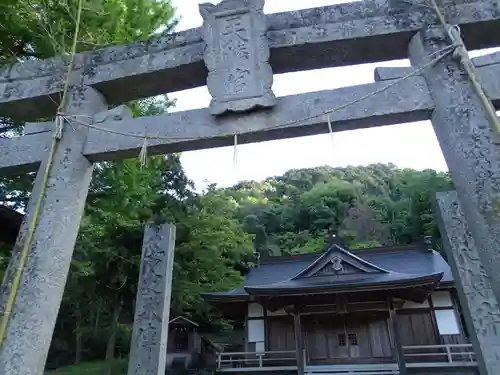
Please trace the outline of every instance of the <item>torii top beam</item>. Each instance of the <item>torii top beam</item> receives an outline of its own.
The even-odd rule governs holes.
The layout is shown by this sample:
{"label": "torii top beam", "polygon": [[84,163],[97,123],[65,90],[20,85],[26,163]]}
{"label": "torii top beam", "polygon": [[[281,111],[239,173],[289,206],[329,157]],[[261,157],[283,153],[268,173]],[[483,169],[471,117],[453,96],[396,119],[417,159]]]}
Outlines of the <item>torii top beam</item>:
{"label": "torii top beam", "polygon": [[[378,82],[330,90],[281,97],[272,112],[261,111],[243,116],[229,116],[218,118],[210,115],[208,109],[199,109],[131,119],[116,119],[116,108],[111,115],[102,114],[97,124],[101,128],[138,135],[136,137],[126,136],[90,129],[83,152],[90,161],[117,160],[138,155],[143,143],[141,136],[146,133],[163,137],[148,141],[148,153],[152,155],[233,145],[233,134],[238,134],[238,144],[264,141],[324,133],[328,131],[327,116],[321,116],[321,112],[341,105],[392,84],[391,88],[383,91],[362,102],[331,114],[330,119],[333,132],[425,120],[429,119],[434,108],[434,104],[423,78],[419,75],[393,84],[415,68],[376,68],[375,75]],[[23,137],[0,140],[2,155],[0,159],[0,173],[35,170],[48,151],[53,122],[28,124]],[[500,108],[500,52],[472,59],[486,92],[496,108]],[[307,121],[290,122],[310,115],[320,115]],[[276,125],[289,122],[288,125],[275,129]]]}
{"label": "torii top beam", "polygon": [[[407,45],[412,35],[427,24],[436,22],[434,12],[421,0],[372,0],[276,14],[267,16],[268,31],[267,36],[271,50],[270,63],[275,74],[305,70],[382,61],[407,57]],[[115,46],[77,55],[73,76],[74,82],[92,86],[100,91],[112,106],[132,100],[197,87],[205,84],[207,73],[203,59],[203,47],[201,29],[191,29],[169,37],[165,36],[125,46]],[[26,121],[35,120],[45,116],[54,115],[67,63],[62,57],[10,66],[0,71],[0,115],[13,117]],[[500,3],[495,0],[444,0],[441,6],[448,22],[461,26],[468,49],[486,48],[500,45]]]}

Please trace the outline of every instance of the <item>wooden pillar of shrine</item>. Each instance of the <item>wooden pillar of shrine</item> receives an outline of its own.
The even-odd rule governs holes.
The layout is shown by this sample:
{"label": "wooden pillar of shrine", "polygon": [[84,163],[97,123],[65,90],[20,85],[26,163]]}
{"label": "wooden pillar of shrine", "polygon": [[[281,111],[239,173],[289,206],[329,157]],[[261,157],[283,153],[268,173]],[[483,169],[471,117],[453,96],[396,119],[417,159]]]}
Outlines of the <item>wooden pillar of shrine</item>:
{"label": "wooden pillar of shrine", "polygon": [[388,300],[389,320],[389,328],[392,339],[392,346],[393,354],[397,362],[399,370],[399,375],[408,375],[406,364],[404,356],[404,352],[403,347],[401,341],[401,335],[398,322],[398,318],[395,310],[393,301],[391,296]]}
{"label": "wooden pillar of shrine", "polygon": [[298,309],[294,308],[293,314],[294,320],[294,332],[296,351],[297,373],[299,375],[304,375],[305,369],[305,357],[303,341],[301,322],[300,315]]}

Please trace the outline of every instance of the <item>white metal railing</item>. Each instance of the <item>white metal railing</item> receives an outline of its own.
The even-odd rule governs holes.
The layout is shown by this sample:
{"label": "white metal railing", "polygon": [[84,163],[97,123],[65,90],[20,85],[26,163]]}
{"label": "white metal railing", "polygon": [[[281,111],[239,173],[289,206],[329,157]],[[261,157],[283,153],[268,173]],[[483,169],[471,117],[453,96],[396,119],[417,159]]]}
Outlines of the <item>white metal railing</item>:
{"label": "white metal railing", "polygon": [[399,370],[397,364],[391,364],[363,364],[341,365],[319,366],[307,366],[305,373],[307,375],[399,375]]}
{"label": "white metal railing", "polygon": [[217,353],[217,369],[238,368],[243,368],[256,367],[260,368],[267,367],[283,367],[292,366],[296,369],[296,351],[265,351],[261,352],[226,352]]}
{"label": "white metal railing", "polygon": [[446,345],[432,345],[410,346],[404,346],[403,349],[405,360],[408,363],[409,367],[417,367],[411,364],[426,364],[430,363],[435,364],[462,365],[476,365],[476,358],[471,344],[448,344]]}
{"label": "white metal railing", "polygon": [[[403,350],[406,364],[408,368],[432,367],[450,367],[477,366],[475,354],[471,344],[449,344],[447,345],[436,345],[404,346]],[[257,371],[267,370],[271,371],[290,370],[297,369],[296,350],[291,351],[234,352],[225,352],[217,353],[217,369],[221,371],[236,371],[240,370]],[[363,374],[367,373],[372,374],[398,373],[394,364],[379,365],[375,364],[353,365],[315,365],[307,361],[305,349],[303,355],[306,373],[316,374],[322,372],[336,373],[332,370],[345,374]]]}

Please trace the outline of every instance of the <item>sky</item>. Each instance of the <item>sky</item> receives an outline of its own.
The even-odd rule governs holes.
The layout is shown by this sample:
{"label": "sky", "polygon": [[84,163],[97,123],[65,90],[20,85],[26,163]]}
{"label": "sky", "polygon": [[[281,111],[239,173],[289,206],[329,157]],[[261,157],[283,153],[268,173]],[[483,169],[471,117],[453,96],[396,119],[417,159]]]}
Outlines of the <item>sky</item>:
{"label": "sky", "polygon": [[[447,167],[430,122],[426,121],[367,129],[334,133],[333,137],[328,134],[237,146],[236,157],[234,147],[228,147],[183,153],[181,159],[188,177],[195,182],[197,189],[201,190],[208,183],[215,183],[223,187],[232,185],[242,180],[262,180],[268,177],[280,175],[290,169],[306,168],[327,165],[338,167],[376,163],[392,163],[400,167],[420,170],[430,168],[444,172]],[[325,90],[373,82],[373,74],[375,66],[410,66],[407,60],[396,61],[275,75],[273,89],[277,97],[315,91]],[[208,107],[210,99],[206,86],[174,93],[168,96],[177,99],[176,111]],[[192,0],[172,0],[180,20],[177,30],[183,30],[201,26],[202,20],[198,10],[198,4],[206,1]],[[266,0],[265,14],[336,4],[348,1],[322,0]]]}

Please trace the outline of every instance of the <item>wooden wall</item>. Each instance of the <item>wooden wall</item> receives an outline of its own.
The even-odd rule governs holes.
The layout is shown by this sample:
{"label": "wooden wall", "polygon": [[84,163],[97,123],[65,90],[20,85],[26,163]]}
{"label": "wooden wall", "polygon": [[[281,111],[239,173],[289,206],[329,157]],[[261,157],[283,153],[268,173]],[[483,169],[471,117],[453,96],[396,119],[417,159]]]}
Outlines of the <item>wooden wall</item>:
{"label": "wooden wall", "polygon": [[[309,363],[333,363],[350,361],[355,362],[374,362],[384,362],[392,357],[392,353],[387,322],[387,313],[366,313],[362,314],[336,315],[329,314],[313,315],[305,315],[301,317],[301,321],[304,341]],[[266,345],[269,351],[284,351],[295,350],[293,320],[292,316],[273,316],[266,319],[267,330],[266,334],[267,340]]]}
{"label": "wooden wall", "polygon": [[332,319],[332,315],[304,316],[303,323],[309,360],[313,362],[325,363],[346,362],[383,362],[392,357],[390,339],[387,322],[387,313],[367,313],[339,315]]}
{"label": "wooden wall", "polygon": [[409,333],[402,336],[402,346],[421,345],[459,344],[468,342],[467,336],[460,318],[458,302],[452,291],[442,290],[432,294],[428,300],[421,304],[409,303],[405,303],[402,309],[398,310],[398,319],[401,331]]}
{"label": "wooden wall", "polygon": [[[334,362],[384,362],[392,358],[393,353],[387,311],[362,311],[346,314],[327,313],[325,314],[313,313],[301,316],[304,345],[308,354],[308,361],[328,363]],[[459,315],[455,300],[448,290],[436,291],[425,303],[400,302],[397,311],[398,324],[400,329],[402,346],[411,346],[468,343]],[[295,344],[293,318],[283,310],[271,312],[264,309],[254,302],[248,306],[246,351],[295,351]]]}
{"label": "wooden wall", "polygon": [[429,309],[422,310],[418,309],[410,309],[412,310],[398,311],[397,318],[401,334],[401,344],[404,346],[435,345],[440,344],[433,321],[432,315],[432,311]]}
{"label": "wooden wall", "polygon": [[267,317],[266,322],[266,346],[268,351],[286,351],[295,350],[294,325],[292,316],[287,315],[281,316]]}

